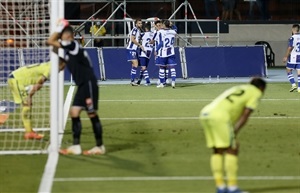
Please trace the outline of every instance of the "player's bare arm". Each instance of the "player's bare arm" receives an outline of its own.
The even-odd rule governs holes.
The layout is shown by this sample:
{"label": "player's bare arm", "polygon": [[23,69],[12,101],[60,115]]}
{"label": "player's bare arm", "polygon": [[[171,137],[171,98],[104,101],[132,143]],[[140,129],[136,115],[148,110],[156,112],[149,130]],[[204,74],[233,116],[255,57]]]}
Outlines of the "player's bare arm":
{"label": "player's bare arm", "polygon": [[283,59],[283,62],[286,63],[288,59],[288,58],[291,53],[293,49],[293,47],[289,47],[288,46],[287,51]]}
{"label": "player's bare arm", "polygon": [[37,84],[33,85],[29,91],[28,95],[29,93],[29,97],[33,97],[33,96],[36,92],[42,88],[43,84]]}
{"label": "player's bare arm", "polygon": [[59,40],[61,37],[62,31],[63,31],[65,27],[69,26],[69,22],[67,20],[63,19],[59,19],[57,22],[56,28],[54,33],[52,33],[46,42],[49,45],[53,46],[57,48],[61,48],[61,44],[60,44]]}
{"label": "player's bare arm", "polygon": [[65,70],[64,69],[66,65],[66,63],[64,59],[60,58],[59,59],[59,71]]}
{"label": "player's bare arm", "polygon": [[57,32],[53,32],[55,33],[51,34],[46,43],[51,46],[55,47],[56,48],[61,48],[61,45],[59,41],[60,35],[61,34]]}
{"label": "player's bare arm", "polygon": [[130,38],[133,43],[139,47],[144,51],[145,51],[143,46],[141,44],[140,45],[138,41],[136,41],[136,36],[133,36],[133,34]]}
{"label": "player's bare arm", "polygon": [[234,127],[234,131],[235,135],[237,135],[241,128],[244,126],[252,112],[253,112],[253,110],[248,108],[245,108],[238,121],[235,125]]}
{"label": "player's bare arm", "polygon": [[55,47],[52,48],[52,52],[54,52],[55,54],[59,54],[58,53],[59,48]]}
{"label": "player's bare arm", "polygon": [[47,80],[47,78],[43,76],[37,81],[37,83],[33,85],[32,84],[29,88],[28,86],[28,91],[29,97],[31,97],[39,90],[43,87],[44,82],[48,81]]}
{"label": "player's bare arm", "polygon": [[155,42],[155,40],[153,39],[149,41],[150,44],[154,44]]}

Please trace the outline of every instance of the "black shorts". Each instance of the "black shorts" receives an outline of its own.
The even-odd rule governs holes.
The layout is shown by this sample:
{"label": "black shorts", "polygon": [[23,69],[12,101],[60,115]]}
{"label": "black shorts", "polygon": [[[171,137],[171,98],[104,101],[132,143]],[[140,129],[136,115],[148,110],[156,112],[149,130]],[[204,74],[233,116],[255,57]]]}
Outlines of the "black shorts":
{"label": "black shorts", "polygon": [[[97,81],[93,81],[91,80],[87,82],[78,86],[74,99],[73,104],[73,106],[79,106],[84,108],[88,113],[92,113],[96,111],[97,111],[98,107],[99,89],[97,83]],[[91,98],[90,102],[86,101]]]}

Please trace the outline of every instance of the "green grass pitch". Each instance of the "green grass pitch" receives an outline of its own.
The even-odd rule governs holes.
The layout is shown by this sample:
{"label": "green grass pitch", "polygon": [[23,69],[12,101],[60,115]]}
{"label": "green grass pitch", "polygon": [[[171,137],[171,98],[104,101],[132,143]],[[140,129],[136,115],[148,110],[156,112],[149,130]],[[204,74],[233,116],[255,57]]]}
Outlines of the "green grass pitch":
{"label": "green grass pitch", "polygon": [[[206,148],[203,132],[198,120],[200,109],[223,91],[238,83],[220,83],[216,84],[178,84],[175,90],[170,87],[158,89],[154,86],[147,87],[143,86],[135,87],[128,85],[100,85],[99,113],[104,129],[104,138],[107,154],[103,156],[60,156],[52,189],[52,193],[81,193],[85,192],[110,193],[214,193],[215,189],[210,170],[209,163],[211,150]],[[300,193],[300,187],[300,93],[288,93],[289,83],[269,83],[265,94],[258,108],[252,115],[246,126],[242,130],[239,136],[241,147],[239,158],[239,187],[251,193]],[[48,155],[14,155],[12,156],[0,156],[0,193],[12,193],[37,192]],[[81,140],[83,150],[93,147],[95,143],[90,122],[83,114],[82,119],[83,128]],[[68,122],[62,143],[63,148],[71,145],[72,140],[71,125],[69,120]]]}

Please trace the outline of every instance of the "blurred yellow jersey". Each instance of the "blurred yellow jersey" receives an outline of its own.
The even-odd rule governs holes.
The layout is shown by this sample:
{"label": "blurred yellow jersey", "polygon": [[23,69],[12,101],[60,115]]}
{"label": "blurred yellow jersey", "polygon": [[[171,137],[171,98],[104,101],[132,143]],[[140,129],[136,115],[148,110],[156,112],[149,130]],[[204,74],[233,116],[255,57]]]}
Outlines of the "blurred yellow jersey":
{"label": "blurred yellow jersey", "polygon": [[45,62],[43,63],[38,63],[25,66],[21,67],[16,70],[12,72],[12,74],[16,80],[18,80],[21,84],[26,85],[32,85],[38,83],[38,82],[41,78],[42,77],[46,77],[44,78],[49,79],[50,75],[50,62]]}
{"label": "blurred yellow jersey", "polygon": [[91,33],[95,36],[104,36],[106,34],[106,30],[104,26],[100,28],[100,29],[99,31],[99,27],[98,27],[95,25],[93,25],[92,27],[91,25],[90,32]]}
{"label": "blurred yellow jersey", "polygon": [[245,108],[253,109],[253,110],[257,108],[258,104],[259,101],[262,96],[262,91],[255,86],[250,84],[246,85],[241,85],[233,87],[225,91],[209,104],[202,109],[201,114],[203,116],[211,116],[223,114],[224,116],[228,116],[228,117],[231,122],[232,123],[236,123]]}

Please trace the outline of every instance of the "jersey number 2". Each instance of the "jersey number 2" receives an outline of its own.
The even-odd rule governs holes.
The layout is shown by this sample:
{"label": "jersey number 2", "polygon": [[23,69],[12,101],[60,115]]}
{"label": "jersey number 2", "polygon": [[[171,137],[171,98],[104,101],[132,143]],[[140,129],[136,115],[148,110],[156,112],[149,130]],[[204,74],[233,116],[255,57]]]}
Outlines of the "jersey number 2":
{"label": "jersey number 2", "polygon": [[246,92],[245,91],[241,89],[242,90],[239,90],[227,96],[226,99],[232,103],[234,102],[232,98],[235,97],[237,97],[242,95]]}

